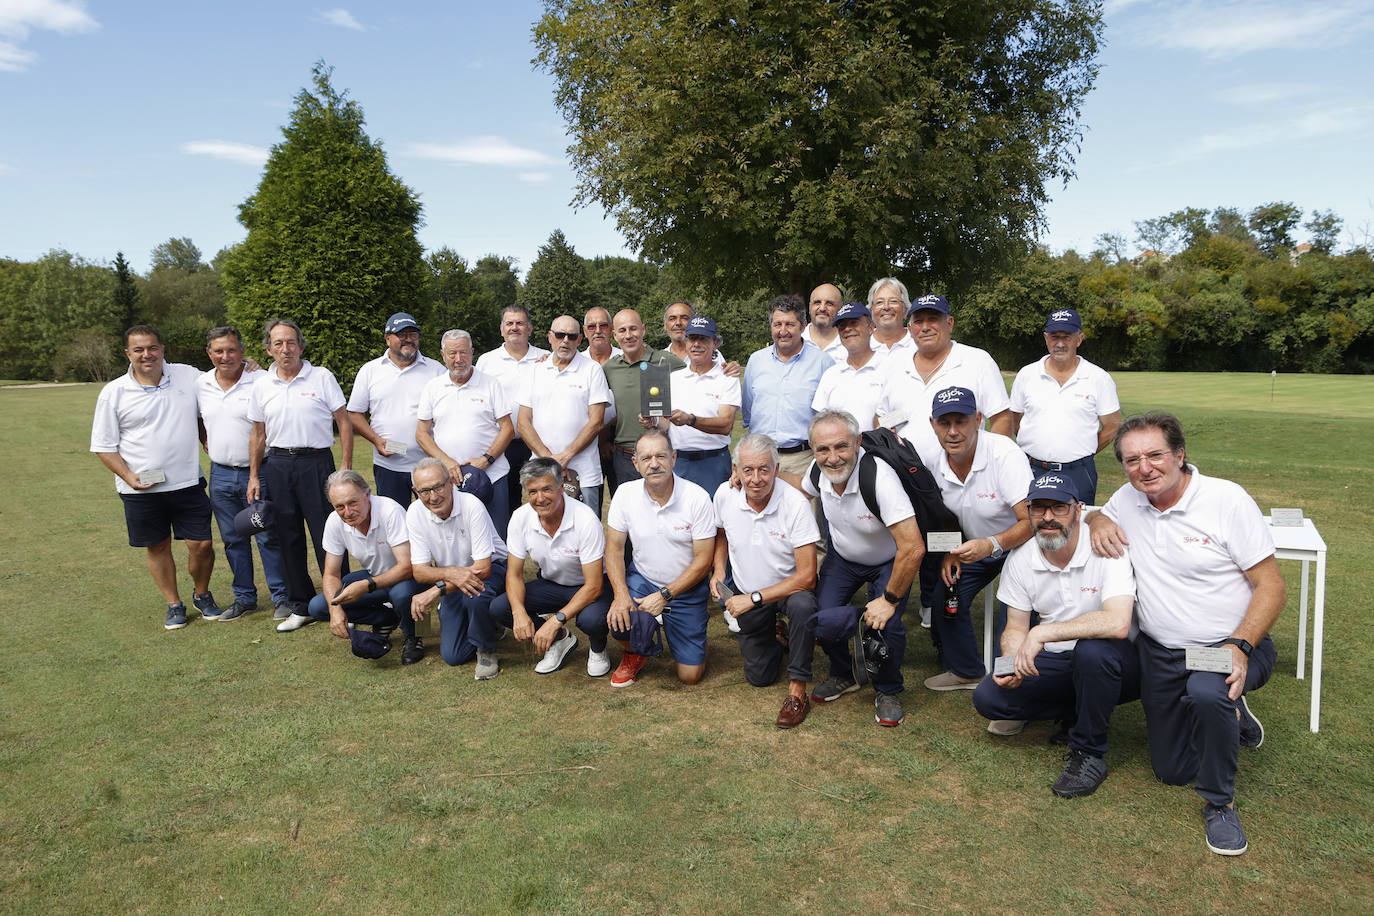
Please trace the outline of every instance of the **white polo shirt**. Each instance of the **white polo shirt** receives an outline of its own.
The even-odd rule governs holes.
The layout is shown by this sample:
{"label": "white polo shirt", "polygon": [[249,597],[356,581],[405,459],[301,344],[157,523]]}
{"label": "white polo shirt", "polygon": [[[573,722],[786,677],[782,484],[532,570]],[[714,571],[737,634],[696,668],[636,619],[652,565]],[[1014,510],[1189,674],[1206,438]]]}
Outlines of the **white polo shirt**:
{"label": "white polo shirt", "polygon": [[1255,502],[1241,486],[1225,479],[1205,477],[1190,464],[1191,480],[1178,502],[1163,513],[1153,507],[1144,494],[1127,483],[1115,492],[1102,511],[1122,528],[1130,544],[1137,585],[1137,615],[1141,631],[1170,649],[1210,645],[1230,636],[1244,617],[1253,592],[1244,572],[1276,553],[1272,533]]}
{"label": "white polo shirt", "polygon": [[1017,436],[1018,445],[1031,457],[1050,462],[1067,462],[1093,455],[1097,452],[1100,417],[1120,411],[1120,405],[1114,381],[1107,372],[1081,357],[1072,377],[1062,385],[1047,372],[1048,356],[1021,369],[1013,382],[1010,399],[1010,410],[1023,414]]}
{"label": "white polo shirt", "polygon": [[[511,408],[503,386],[495,379],[475,369],[465,384],[457,385],[447,372],[430,380],[423,388],[417,408],[417,420],[433,422],[432,435],[439,448],[453,460],[474,459],[482,455],[498,435],[500,418],[510,416]],[[505,477],[510,467],[503,452],[486,472],[493,482]]]}
{"label": "white polo shirt", "polygon": [[441,519],[418,500],[412,502],[406,511],[406,520],[411,542],[412,565],[433,565],[437,567],[468,567],[478,560],[490,558],[494,563],[507,559],[506,546],[497,533],[481,500],[454,488],[454,506],[447,519]]}
{"label": "white polo shirt", "polygon": [[605,535],[599,516],[589,507],[577,500],[565,498],[563,515],[558,528],[552,536],[548,534],[533,507],[524,504],[512,514],[508,531],[509,539],[508,549],[515,562],[523,562],[526,557],[535,560],[542,578],[564,586],[581,587],[585,582],[581,566],[604,559]]}
{"label": "white polo shirt", "polygon": [[661,506],[646,493],[644,480],[622,483],[611,500],[606,524],[611,528],[628,534],[634,545],[633,564],[640,574],[658,587],[667,586],[685,572],[693,561],[693,540],[714,539],[716,526],[711,499],[701,487],[675,475],[673,492],[666,505]]}
{"label": "white polo shirt", "polygon": [[725,532],[734,581],[742,592],[749,593],[774,585],[797,572],[795,550],[820,541],[820,533],[809,500],[786,482],[776,479],[773,492],[763,511],[757,512],[750,507],[743,489],[732,489],[728,482],[721,484],[714,496],[713,505],[717,527]]}
{"label": "white polo shirt", "polygon": [[382,456],[373,448],[373,464],[398,472],[410,472],[424,455],[416,443],[417,412],[420,396],[426,384],[447,371],[442,363],[421,355],[402,369],[386,354],[364,364],[358,371],[346,410],[369,415],[369,423],[376,433],[385,439],[403,442],[408,447],[405,455]]}
{"label": "white polo shirt", "polygon": [[944,361],[928,381],[923,381],[914,364],[915,347],[908,354],[888,359],[883,392],[878,412],[881,417],[896,411],[906,417],[905,427],[899,423],[894,426],[914,447],[928,468],[933,466],[942,449],[929,421],[934,394],[951,386],[967,388],[974,393],[979,410],[986,419],[1009,408],[1007,389],[995,362],[985,350],[961,344],[955,341]]}
{"label": "white polo shirt", "polygon": [[[549,351],[531,344],[524,357],[518,360],[506,350],[504,344],[479,356],[474,368],[484,373],[498,382],[504,391],[507,404],[516,405],[525,379],[525,373],[530,365],[538,362],[540,358],[549,355]],[[521,439],[517,430],[515,439]]]}
{"label": "white polo shirt", "polygon": [[[734,406],[737,410],[741,403],[740,379],[727,377],[718,363],[701,375],[688,367],[672,372],[670,378],[671,407],[675,410],[681,410],[700,417],[717,418],[721,406]],[[704,451],[730,447],[730,434],[711,434],[689,426],[670,425],[669,435],[674,450]]]}
{"label": "white polo shirt", "polygon": [[828,344],[823,345],[813,337],[813,325],[809,322],[802,332],[803,338],[819,348],[833,359],[838,364],[846,362],[848,358],[848,353],[840,339],[838,332]]}
{"label": "white polo shirt", "polygon": [[1015,507],[1025,502],[1032,476],[1028,458],[1008,437],[982,430],[979,434],[971,468],[965,480],[961,482],[951,468],[946,453],[941,449],[937,464],[932,467],[933,474],[941,490],[943,503],[958,516],[964,540],[997,535],[1009,528],[1017,522]]}
{"label": "white polo shirt", "polygon": [[892,344],[888,345],[883,343],[874,335],[870,337],[873,349],[886,356],[893,356],[904,353],[909,356],[914,354],[917,350],[915,341],[908,332]]}
{"label": "white polo shirt", "polygon": [[854,468],[841,494],[837,494],[822,469],[818,481],[819,489],[812,484],[810,466],[802,477],[803,491],[809,496],[819,496],[830,531],[831,544],[841,557],[853,564],[872,566],[884,564],[896,556],[897,545],[888,527],[915,515],[915,510],[894,470],[881,459],[875,460],[875,492],[881,517],[875,517],[865,502],[859,488],[859,469],[864,451],[861,447]]}
{"label": "white polo shirt", "polygon": [[873,422],[886,378],[885,366],[886,358],[882,351],[875,351],[868,363],[857,369],[848,363],[847,358],[825,372],[820,381],[812,401],[812,408],[817,412],[828,409],[848,411],[857,421],[861,430],[874,429]]}
{"label": "white polo shirt", "polygon": [[246,468],[250,465],[250,442],[252,423],[247,416],[252,387],[256,380],[265,375],[265,370],[250,370],[245,367],[239,379],[227,390],[223,389],[216,378],[216,369],[205,372],[197,379],[196,392],[199,412],[205,427],[207,452],[211,461],[224,466]]}
{"label": "white polo shirt", "polygon": [[[1061,569],[1048,561],[1039,545],[1032,539],[1009,553],[1000,575],[997,598],[1010,607],[1039,614],[1041,623],[1069,621],[1090,612],[1102,610],[1104,600],[1121,596],[1135,597],[1135,581],[1128,555],[1118,558],[1102,557],[1093,552],[1086,526],[1080,524],[1078,544],[1067,566]],[[1045,643],[1044,650],[1057,653],[1072,650],[1078,640],[1063,640]]]}
{"label": "white polo shirt", "polygon": [[124,375],[107,383],[102,389],[95,407],[89,451],[96,453],[118,453],[134,473],[158,469],[164,470],[166,481],[137,491],[115,474],[116,491],[127,494],[169,492],[197,485],[201,479],[197,417],[196,387],[201,371],[193,366],[163,362],[160,382],[152,391],[146,390],[133,376],[132,365]]}
{"label": "white polo shirt", "polygon": [[248,409],[249,421],[265,423],[267,448],[331,448],[334,442],[333,412],[345,406],[346,402],[341,389],[332,373],[328,369],[313,366],[303,359],[301,371],[289,382],[280,379],[276,363],[254,383]]}
{"label": "white polo shirt", "polygon": [[[567,366],[560,370],[552,358],[528,367],[518,401],[519,405],[530,408],[532,424],[546,447],[553,453],[561,452],[570,444],[587,423],[591,404],[610,404],[611,396],[601,366],[582,353],[574,353]],[[582,486],[599,486],[603,480],[596,439],[591,441],[568,462],[570,468],[576,471]]]}
{"label": "white polo shirt", "polygon": [[330,554],[341,556],[348,554],[372,575],[380,575],[398,564],[392,548],[397,545],[408,543],[411,539],[407,526],[406,510],[390,498],[373,494],[369,496],[370,510],[370,523],[366,534],[345,523],[337,512],[331,512],[326,521],[322,541],[324,549]]}

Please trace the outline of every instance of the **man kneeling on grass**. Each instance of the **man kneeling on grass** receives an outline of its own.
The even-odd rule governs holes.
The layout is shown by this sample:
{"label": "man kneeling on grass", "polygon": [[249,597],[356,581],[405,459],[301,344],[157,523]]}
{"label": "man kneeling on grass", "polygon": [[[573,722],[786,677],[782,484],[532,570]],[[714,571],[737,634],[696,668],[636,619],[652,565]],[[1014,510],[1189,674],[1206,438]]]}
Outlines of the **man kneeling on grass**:
{"label": "man kneeling on grass", "polygon": [[[1060,719],[1071,722],[1067,763],[1051,791],[1064,798],[1091,795],[1107,776],[1108,723],[1116,705],[1139,699],[1139,665],[1132,621],[1135,589],[1130,560],[1124,555],[1114,558],[1095,555],[1081,523],[1082,508],[1073,479],[1057,473],[1043,475],[1032,482],[1028,494],[1034,538],[1012,551],[1002,569],[998,597],[1007,607],[1007,623],[1001,638],[1002,655],[1014,658],[1013,673],[985,677],[972,694],[977,712],[990,719],[988,732],[1004,736],[1019,733],[1027,720]],[[1040,623],[1030,627],[1031,612],[1039,614]]]}
{"label": "man kneeling on grass", "polygon": [[[408,665],[423,659],[424,647],[416,635],[413,621],[406,612],[419,587],[411,575],[411,557],[405,510],[393,500],[372,494],[365,477],[349,468],[331,473],[326,481],[326,496],[334,511],[327,519],[322,540],[325,555],[321,592],[310,601],[305,614],[293,613],[278,625],[277,632],[290,632],[317,621],[327,621],[334,636],[350,640],[349,624],[371,625],[373,631],[387,638],[399,624],[406,638],[401,662]],[[362,568],[342,575],[344,553],[350,554]]]}
{"label": "man kneeling on grass", "polygon": [[[676,663],[678,678],[685,684],[696,684],[704,675],[707,658],[707,576],[712,563],[716,526],[711,499],[699,485],[673,475],[676,456],[665,432],[650,429],[641,435],[635,445],[634,468],[643,479],[620,483],[608,511],[606,566],[614,597],[607,618],[611,634],[626,644],[626,650],[611,682],[613,687],[626,687],[634,683],[648,656],[629,651],[632,632],[644,629],[646,617],[658,619]],[[633,562],[627,566],[624,553],[627,537],[634,545]]]}

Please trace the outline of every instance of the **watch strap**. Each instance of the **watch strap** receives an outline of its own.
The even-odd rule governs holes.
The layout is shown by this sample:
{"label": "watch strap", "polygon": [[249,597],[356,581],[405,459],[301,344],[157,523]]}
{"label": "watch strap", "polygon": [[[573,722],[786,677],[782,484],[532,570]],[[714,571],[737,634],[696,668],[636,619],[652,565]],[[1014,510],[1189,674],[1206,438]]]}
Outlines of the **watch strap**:
{"label": "watch strap", "polygon": [[1233,645],[1240,649],[1247,658],[1250,657],[1254,647],[1250,642],[1238,637],[1230,637],[1223,640],[1222,644],[1226,644]]}

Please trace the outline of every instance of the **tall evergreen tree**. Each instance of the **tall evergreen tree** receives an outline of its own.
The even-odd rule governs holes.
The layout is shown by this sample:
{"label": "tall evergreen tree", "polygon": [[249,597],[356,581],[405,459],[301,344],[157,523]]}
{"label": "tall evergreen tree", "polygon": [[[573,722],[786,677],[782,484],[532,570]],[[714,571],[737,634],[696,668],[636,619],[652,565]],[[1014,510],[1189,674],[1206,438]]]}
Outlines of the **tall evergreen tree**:
{"label": "tall evergreen tree", "polygon": [[141,312],[141,302],[138,288],[133,273],[120,250],[116,255],[114,263],[115,285],[113,292],[114,314],[125,329],[138,323]]}
{"label": "tall evergreen tree", "polygon": [[592,290],[590,275],[586,262],[570,245],[561,230],[555,229],[546,243],[539,248],[537,257],[531,265],[518,299],[530,312],[534,330],[531,341],[540,345],[554,318],[566,313],[580,319],[578,312],[589,304]]}

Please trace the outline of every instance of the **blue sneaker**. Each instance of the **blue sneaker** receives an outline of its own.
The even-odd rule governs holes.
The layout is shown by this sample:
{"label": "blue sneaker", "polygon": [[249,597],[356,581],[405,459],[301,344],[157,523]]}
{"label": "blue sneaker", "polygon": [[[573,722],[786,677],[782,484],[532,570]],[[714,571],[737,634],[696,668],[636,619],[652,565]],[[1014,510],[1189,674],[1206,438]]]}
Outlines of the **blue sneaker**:
{"label": "blue sneaker", "polygon": [[186,627],[188,622],[186,609],[183,603],[179,602],[168,606],[165,629],[170,630],[178,629]]}
{"label": "blue sneaker", "polygon": [[218,621],[222,622],[235,620],[250,612],[257,610],[257,606],[256,602],[245,602],[236,598],[229,608],[225,609],[218,617]]}
{"label": "blue sneaker", "polygon": [[1205,820],[1207,845],[1210,851],[1220,855],[1237,856],[1247,852],[1248,846],[1245,834],[1234,808],[1206,803],[1203,809],[1203,815]]}
{"label": "blue sneaker", "polygon": [[1237,709],[1239,716],[1239,742],[1242,747],[1258,748],[1262,745],[1264,738],[1264,729],[1262,724],[1250,709],[1243,694],[1237,702]]}
{"label": "blue sneaker", "polygon": [[193,604],[205,620],[216,620],[223,614],[223,610],[216,603],[211,592],[209,591],[199,596],[193,593]]}

